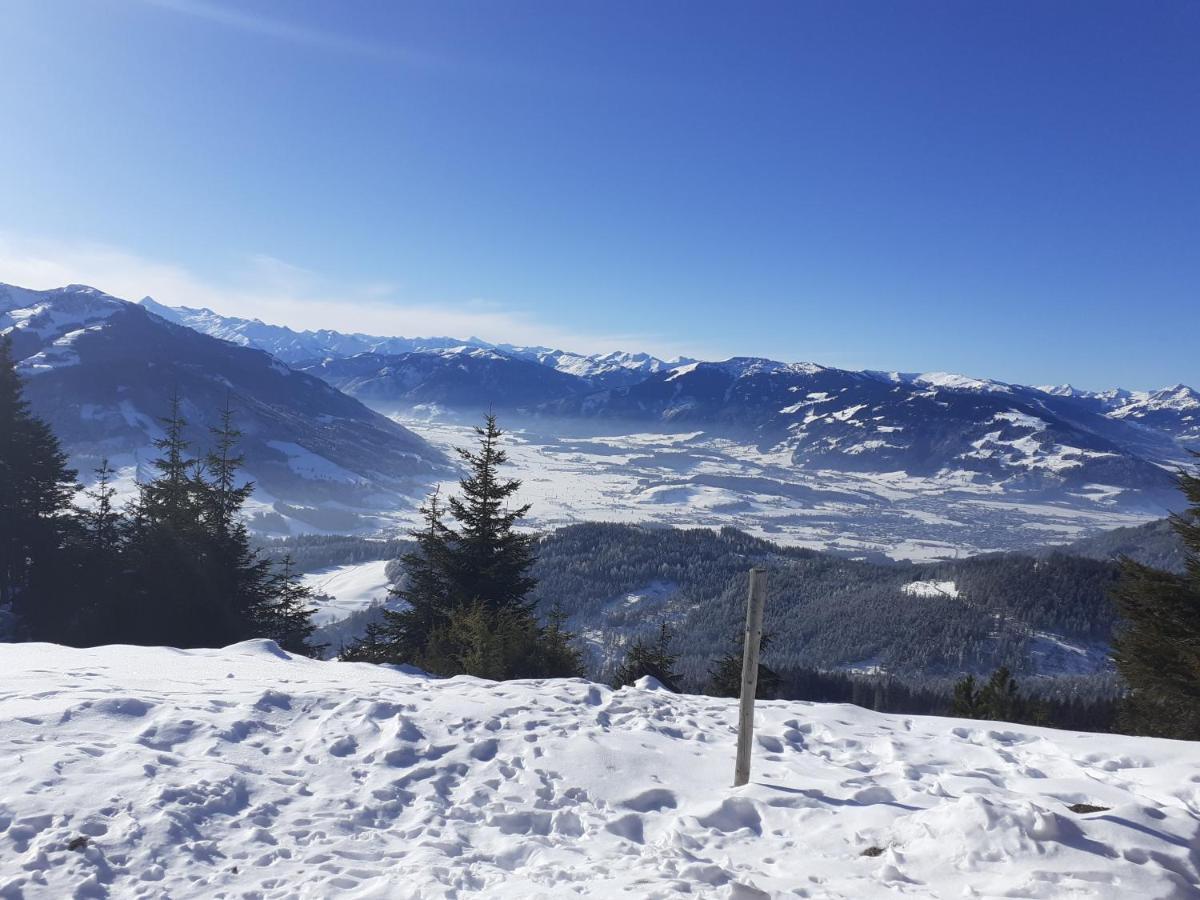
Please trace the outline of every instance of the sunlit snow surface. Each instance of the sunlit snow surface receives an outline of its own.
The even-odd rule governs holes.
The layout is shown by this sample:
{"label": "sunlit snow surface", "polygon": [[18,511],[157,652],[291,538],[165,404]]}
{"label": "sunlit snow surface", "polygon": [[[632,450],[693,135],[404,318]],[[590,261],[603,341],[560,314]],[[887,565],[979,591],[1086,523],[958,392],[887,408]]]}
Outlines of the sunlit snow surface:
{"label": "sunlit snow surface", "polygon": [[[520,499],[532,505],[529,522],[539,529],[595,520],[713,528],[729,525],[783,544],[855,552],[879,551],[903,559],[936,559],[1074,540],[1098,529],[1143,523],[1153,517],[1116,511],[1109,502],[1114,488],[1091,484],[1070,505],[1015,498],[999,484],[973,480],[966,471],[946,472],[930,478],[903,473],[861,473],[806,470],[793,465],[787,449],[768,451],[699,432],[615,434],[574,437],[516,429],[505,435],[511,475],[523,479]],[[443,450],[473,444],[471,428],[406,416],[397,420]],[[443,493],[458,489],[451,480],[443,484]]]}
{"label": "sunlit snow surface", "polygon": [[342,619],[373,604],[388,599],[389,582],[386,573],[387,560],[375,560],[325,568],[303,575],[303,583],[322,596],[313,620],[319,625]]}
{"label": "sunlit snow surface", "polygon": [[[368,665],[289,659],[268,642],[253,642],[214,652],[124,647],[72,650],[45,644],[5,645],[0,718],[0,897],[261,898],[812,897],[1194,898],[1200,857],[1200,757],[1194,744],[947,719],[880,715],[849,706],[782,702],[759,704],[752,784],[732,789],[735,702],[641,688],[618,691],[578,680],[494,683],[465,678],[442,681]],[[1069,811],[1077,802],[1110,808],[1093,814]]]}
{"label": "sunlit snow surface", "polygon": [[959,594],[955,581],[915,581],[902,586],[902,592],[910,596],[940,598],[957,598]]}

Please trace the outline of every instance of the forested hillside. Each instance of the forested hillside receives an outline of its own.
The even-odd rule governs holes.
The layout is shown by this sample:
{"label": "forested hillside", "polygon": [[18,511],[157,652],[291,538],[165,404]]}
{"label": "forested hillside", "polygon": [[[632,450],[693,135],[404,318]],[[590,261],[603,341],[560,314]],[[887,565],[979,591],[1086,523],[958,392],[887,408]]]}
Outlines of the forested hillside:
{"label": "forested hillside", "polygon": [[739,634],[744,613],[746,572],[752,564],[766,564],[770,571],[765,627],[774,636],[765,660],[779,670],[806,668],[882,671],[907,676],[945,676],[1004,665],[1019,673],[1081,674],[1105,668],[1104,650],[1115,619],[1107,593],[1116,573],[1110,563],[1058,554],[1041,559],[1018,555],[999,555],[933,565],[879,565],[798,549],[783,548],[732,530],[673,530],[609,524],[589,524],[562,529],[543,538],[536,573],[540,580],[536,595],[544,606],[558,600],[570,614],[569,625],[583,634],[599,675],[610,669],[622,640],[653,629],[664,616],[677,625],[675,645],[684,675],[698,680]]}
{"label": "forested hillside", "polygon": [[265,556],[280,560],[289,556],[298,571],[309,572],[331,566],[345,565],[375,560],[387,560],[398,559],[409,542],[402,540],[371,539],[345,535],[299,535],[284,539],[262,540],[256,545]]}
{"label": "forested hillside", "polygon": [[1116,528],[1073,543],[1064,548],[1062,552],[1095,559],[1114,560],[1127,557],[1146,565],[1172,572],[1181,573],[1185,570],[1185,557],[1183,544],[1172,527],[1169,519],[1165,518],[1140,526]]}
{"label": "forested hillside", "polygon": [[[765,660],[784,675],[809,670],[891,674],[914,684],[941,682],[965,672],[986,673],[1003,664],[1019,675],[1087,676],[1108,671],[1107,647],[1115,619],[1108,592],[1116,576],[1115,563],[1058,552],[1042,557],[1000,554],[927,565],[873,563],[773,544],[732,529],[665,529],[596,522],[552,531],[539,541],[533,596],[544,614],[559,602],[568,615],[568,626],[580,635],[591,675],[609,677],[632,638],[653,633],[664,619],[676,627],[672,647],[678,653],[680,670],[691,688],[702,685],[714,660],[726,653],[741,632],[748,568],[761,563],[770,569],[766,624],[772,638]],[[376,559],[397,559],[405,542],[329,536],[296,538],[267,544],[270,555],[290,554],[304,570]],[[334,650],[357,636],[378,613],[368,612],[324,628],[318,636]],[[402,576],[398,560],[388,567],[394,581]]]}

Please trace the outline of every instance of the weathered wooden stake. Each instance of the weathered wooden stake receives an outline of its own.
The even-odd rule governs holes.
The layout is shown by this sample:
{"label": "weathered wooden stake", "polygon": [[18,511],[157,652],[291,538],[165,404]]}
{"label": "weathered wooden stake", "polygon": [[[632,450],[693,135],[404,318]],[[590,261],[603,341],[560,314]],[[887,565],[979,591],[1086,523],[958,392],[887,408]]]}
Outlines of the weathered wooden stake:
{"label": "weathered wooden stake", "polygon": [[754,706],[757,684],[764,604],[766,589],[766,570],[755,566],[749,572],[749,592],[743,657],[737,751],[734,787],[745,785],[749,781],[753,732]]}

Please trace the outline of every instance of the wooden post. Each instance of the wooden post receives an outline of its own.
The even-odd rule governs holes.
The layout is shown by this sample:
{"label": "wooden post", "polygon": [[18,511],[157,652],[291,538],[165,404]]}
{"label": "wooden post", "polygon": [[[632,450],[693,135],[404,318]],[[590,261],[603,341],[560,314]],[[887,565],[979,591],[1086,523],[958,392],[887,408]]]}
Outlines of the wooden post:
{"label": "wooden post", "polygon": [[762,632],[763,611],[766,589],[766,570],[755,566],[750,570],[748,605],[743,656],[737,750],[734,787],[745,785],[749,781],[753,732],[754,704],[757,686],[760,647]]}

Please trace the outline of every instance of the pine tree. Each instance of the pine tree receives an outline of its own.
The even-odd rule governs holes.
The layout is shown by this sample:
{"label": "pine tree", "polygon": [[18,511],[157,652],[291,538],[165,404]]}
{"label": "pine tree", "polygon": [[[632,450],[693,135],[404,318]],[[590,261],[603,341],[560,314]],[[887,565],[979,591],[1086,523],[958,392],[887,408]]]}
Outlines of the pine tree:
{"label": "pine tree", "polygon": [[634,684],[639,679],[646,676],[653,677],[669,690],[678,692],[680,677],[674,668],[678,657],[670,652],[670,645],[674,635],[670,626],[665,620],[661,623],[657,638],[652,642],[639,638],[634,641],[627,653],[613,680],[614,689]]}
{"label": "pine tree", "polygon": [[67,587],[60,557],[72,527],[71,502],[78,488],[74,471],[67,467],[67,458],[47,424],[31,414],[16,367],[9,337],[0,337],[0,611],[10,608],[29,637],[52,639],[74,596],[66,596]]}
{"label": "pine tree", "polygon": [[269,636],[296,652],[303,652],[304,641],[296,636],[311,634],[305,597],[293,594],[304,589],[293,581],[289,560],[282,578],[272,575],[269,561],[261,557],[251,546],[247,526],[239,513],[255,488],[252,482],[239,483],[238,474],[244,459],[236,449],[242,433],[234,424],[231,400],[228,395],[218,425],[209,429],[213,445],[193,481],[198,494],[212,593],[209,606],[225,634],[216,636],[216,640],[230,642],[253,636]]}
{"label": "pine tree", "polygon": [[546,625],[542,630],[540,641],[540,651],[543,658],[540,667],[544,675],[558,677],[583,677],[585,673],[582,655],[576,644],[576,635],[566,628],[567,614],[560,602],[556,601],[549,612]]}
{"label": "pine tree", "polygon": [[127,591],[129,578],[124,566],[125,517],[115,504],[116,490],[112,483],[113,472],[106,458],[94,471],[96,479],[92,487],[83,492],[91,504],[77,512],[82,537],[74,548],[84,579],[84,589],[80,591],[76,632],[70,642],[88,645],[122,640],[123,635],[111,632],[113,610],[119,608]]}
{"label": "pine tree", "polygon": [[184,647],[223,646],[229,642],[231,617],[226,596],[221,598],[214,609],[213,598],[222,592],[213,566],[212,549],[205,530],[206,488],[197,474],[198,460],[190,456],[181,400],[177,392],[172,396],[169,414],[161,420],[165,434],[154,442],[159,454],[152,462],[155,477],[140,484],[133,506],[127,546],[126,567],[130,574],[129,591],[112,611],[108,623],[112,640],[130,643]]}
{"label": "pine tree", "polygon": [[460,481],[461,497],[449,497],[449,512],[457,524],[457,531],[447,533],[453,561],[447,572],[456,607],[478,602],[493,610],[507,608],[531,610],[527,596],[537,583],[529,573],[534,561],[535,536],[514,530],[531,508],[528,504],[510,508],[508,502],[521,486],[520,480],[502,478],[498,469],[507,461],[507,453],[498,445],[502,434],[494,415],[488,414],[483,427],[475,427],[479,449],[459,448],[457,452],[468,466],[469,474]]}
{"label": "pine tree", "polygon": [[325,649],[324,645],[315,645],[310,642],[316,626],[312,623],[314,591],[297,578],[292,557],[287,554],[268,585],[267,601],[252,611],[254,631],[260,636],[272,639],[283,649],[292,653],[319,658]]}
{"label": "pine tree", "polygon": [[1006,666],[1000,666],[992,674],[980,691],[979,696],[981,711],[981,718],[1004,721],[1020,721],[1023,711],[1023,706],[1016,680]]}
{"label": "pine tree", "polygon": [[[705,690],[706,694],[717,697],[739,697],[741,693],[745,639],[744,632],[736,637],[729,653],[719,659],[709,673],[709,681]],[[775,697],[780,685],[780,675],[760,661],[755,694],[756,699],[771,699]],[[770,645],[770,635],[762,633],[760,643],[760,657]]]}
{"label": "pine tree", "polygon": [[1031,712],[1040,712],[1020,696],[1018,684],[1008,668],[1000,665],[983,685],[979,685],[974,675],[967,675],[953,686],[952,711],[955,716],[969,718],[1017,722],[1025,721]]}
{"label": "pine tree", "polygon": [[382,622],[363,641],[343,651],[341,659],[412,664],[438,675],[468,674],[495,679],[579,675],[581,662],[559,620],[539,627],[528,593],[537,585],[531,574],[537,538],[516,530],[530,506],[508,506],[521,482],[501,477],[499,470],[507,458],[499,443],[502,433],[491,415],[476,430],[479,448],[458,450],[469,471],[460,482],[461,496],[450,497],[444,512],[436,491],[421,509],[424,525],[411,533],[417,547],[403,557],[404,578],[393,594],[406,605],[401,609],[384,611]]}
{"label": "pine tree", "polygon": [[187,454],[190,446],[184,435],[188,423],[183,416],[181,399],[177,391],[172,395],[169,415],[160,419],[165,434],[153,442],[160,455],[151,462],[158,475],[150,481],[139,486],[138,513],[153,522],[165,524],[184,532],[198,525],[202,512],[196,474],[199,461]]}
{"label": "pine tree", "polygon": [[390,592],[403,606],[398,609],[384,609],[381,621],[368,634],[368,639],[342,651],[341,658],[350,661],[358,661],[406,663],[429,667],[429,643],[435,633],[446,634],[451,616],[457,607],[450,595],[447,574],[451,566],[451,535],[443,522],[443,511],[436,489],[420,510],[425,526],[410,533],[417,546],[402,557],[404,577],[401,584]]}
{"label": "pine tree", "polygon": [[117,492],[112,483],[114,473],[106,457],[94,471],[96,479],[92,487],[82,492],[90,499],[91,505],[80,512],[79,516],[87,537],[88,543],[98,552],[115,554],[118,550],[123,517],[114,502]]}
{"label": "pine tree", "polygon": [[968,674],[953,686],[953,715],[964,718],[982,718],[981,703],[977,682],[974,674]]}
{"label": "pine tree", "polygon": [[1113,593],[1123,624],[1114,642],[1113,658],[1130,691],[1122,706],[1120,724],[1126,730],[1159,736],[1195,740],[1200,739],[1200,472],[1181,471],[1176,479],[1188,502],[1188,512],[1173,515],[1171,521],[1185,548],[1186,572],[1180,575],[1160,571],[1125,558],[1122,562],[1121,577]]}

